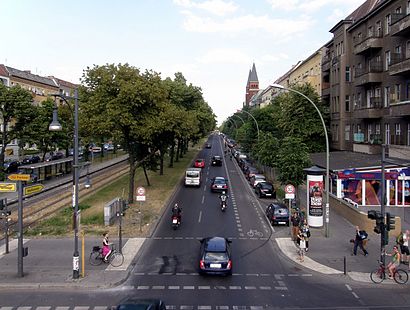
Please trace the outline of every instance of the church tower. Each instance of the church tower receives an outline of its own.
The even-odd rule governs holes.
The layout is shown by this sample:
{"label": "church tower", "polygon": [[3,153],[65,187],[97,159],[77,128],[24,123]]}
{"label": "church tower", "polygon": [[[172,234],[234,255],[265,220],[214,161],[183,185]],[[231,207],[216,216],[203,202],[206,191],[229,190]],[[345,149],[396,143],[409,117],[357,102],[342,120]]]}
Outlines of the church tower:
{"label": "church tower", "polygon": [[246,87],[246,93],[244,107],[248,107],[252,97],[259,91],[259,83],[255,65],[254,62],[252,68],[249,72],[248,79]]}

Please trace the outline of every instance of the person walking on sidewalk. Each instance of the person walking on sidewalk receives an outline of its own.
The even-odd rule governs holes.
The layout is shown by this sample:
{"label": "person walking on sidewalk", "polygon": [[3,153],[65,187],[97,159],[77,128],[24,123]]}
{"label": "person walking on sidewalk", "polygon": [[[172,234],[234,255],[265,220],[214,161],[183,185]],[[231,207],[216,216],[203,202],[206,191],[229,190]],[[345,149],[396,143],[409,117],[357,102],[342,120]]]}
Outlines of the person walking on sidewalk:
{"label": "person walking on sidewalk", "polygon": [[292,228],[292,240],[297,242],[299,241],[298,236],[299,232],[300,220],[299,216],[297,212],[294,212],[291,218]]}
{"label": "person walking on sidewalk", "polygon": [[402,233],[398,236],[397,241],[398,245],[400,245],[401,258],[401,262],[408,265],[409,263],[409,258],[410,254],[409,247],[410,231],[408,230],[407,230],[403,233]]}
{"label": "person walking on sidewalk", "polygon": [[363,244],[363,242],[366,238],[367,239],[368,234],[364,230],[360,230],[359,226],[356,226],[356,231],[355,235],[354,244],[353,255],[357,255],[357,247],[361,247],[360,248],[363,252],[363,253],[366,257],[368,254],[368,253]]}
{"label": "person walking on sidewalk", "polygon": [[304,254],[306,250],[306,240],[304,235],[302,231],[299,231],[298,235],[297,235],[299,247],[299,258],[300,262],[304,262]]}
{"label": "person walking on sidewalk", "polygon": [[307,253],[309,246],[309,239],[311,235],[309,226],[306,219],[305,219],[300,229],[305,239],[305,243],[306,245],[305,250]]}

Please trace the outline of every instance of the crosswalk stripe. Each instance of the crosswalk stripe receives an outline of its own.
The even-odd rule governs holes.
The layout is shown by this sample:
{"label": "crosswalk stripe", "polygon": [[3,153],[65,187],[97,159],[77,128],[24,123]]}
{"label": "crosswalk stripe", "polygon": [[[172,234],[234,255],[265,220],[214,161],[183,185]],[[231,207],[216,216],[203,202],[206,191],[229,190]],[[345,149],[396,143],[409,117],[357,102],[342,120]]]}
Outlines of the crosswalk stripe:
{"label": "crosswalk stripe", "polygon": [[74,307],[74,310],[87,310],[90,308],[87,306],[78,306]]}
{"label": "crosswalk stripe", "polygon": [[17,310],[31,310],[32,308],[33,307],[25,306],[20,306],[22,307],[18,307]]}
{"label": "crosswalk stripe", "polygon": [[189,290],[193,290],[196,288],[193,286],[183,286],[183,289]]}
{"label": "crosswalk stripe", "polygon": [[14,307],[9,307],[3,306],[5,307],[0,307],[0,310],[12,310],[13,308]]}
{"label": "crosswalk stripe", "polygon": [[58,306],[54,309],[57,310],[67,310],[70,308],[67,306]]}
{"label": "crosswalk stripe", "polygon": [[51,306],[40,306],[35,309],[37,310],[47,310],[51,309]]}

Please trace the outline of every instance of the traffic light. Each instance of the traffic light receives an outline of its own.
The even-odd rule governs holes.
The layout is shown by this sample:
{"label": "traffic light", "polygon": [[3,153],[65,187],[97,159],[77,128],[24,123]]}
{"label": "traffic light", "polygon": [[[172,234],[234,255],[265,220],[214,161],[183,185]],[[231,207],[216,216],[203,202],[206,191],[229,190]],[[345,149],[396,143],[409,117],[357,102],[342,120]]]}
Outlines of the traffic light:
{"label": "traffic light", "polygon": [[394,230],[395,228],[395,224],[396,220],[394,215],[391,215],[388,211],[386,214],[386,229],[387,231]]}
{"label": "traffic light", "polygon": [[384,219],[381,213],[381,212],[374,210],[369,210],[368,213],[368,218],[376,221],[376,225],[374,228],[374,232],[377,234],[384,232]]}

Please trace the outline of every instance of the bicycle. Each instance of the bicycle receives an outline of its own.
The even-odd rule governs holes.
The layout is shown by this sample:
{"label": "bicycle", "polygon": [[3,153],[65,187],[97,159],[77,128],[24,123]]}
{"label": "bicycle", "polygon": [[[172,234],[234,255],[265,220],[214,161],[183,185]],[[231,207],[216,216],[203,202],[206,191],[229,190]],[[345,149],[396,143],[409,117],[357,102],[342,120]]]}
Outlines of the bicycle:
{"label": "bicycle", "polygon": [[[386,278],[386,271],[388,274],[388,270],[386,270],[386,266],[383,263],[378,260],[379,266],[378,268],[370,273],[370,277],[373,282],[377,284],[383,282]],[[396,268],[393,275],[393,278],[397,284],[403,284],[407,283],[408,279],[408,274],[405,270],[397,268]]]}
{"label": "bicycle", "polygon": [[[111,247],[111,252],[107,258],[107,263],[111,264],[114,267],[118,267],[122,265],[124,261],[124,257],[123,254],[117,251],[114,244]],[[90,254],[89,261],[91,265],[96,266],[101,265],[104,261],[104,257],[102,253],[102,248],[99,246],[93,246],[92,252]]]}
{"label": "bicycle", "polygon": [[263,233],[256,230],[251,230],[247,232],[248,237],[252,238],[252,237],[256,236],[257,237],[263,237]]}

